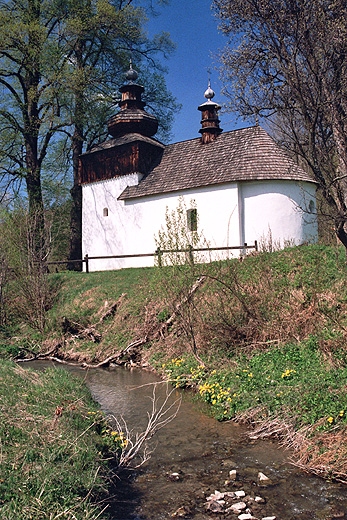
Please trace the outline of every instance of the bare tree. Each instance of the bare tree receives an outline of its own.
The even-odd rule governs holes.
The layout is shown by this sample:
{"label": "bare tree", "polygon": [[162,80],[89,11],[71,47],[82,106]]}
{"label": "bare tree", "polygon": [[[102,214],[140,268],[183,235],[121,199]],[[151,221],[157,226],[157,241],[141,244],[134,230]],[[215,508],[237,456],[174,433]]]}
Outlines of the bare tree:
{"label": "bare tree", "polygon": [[171,422],[178,414],[181,402],[181,396],[172,395],[178,391],[173,388],[170,389],[169,384],[164,382],[166,386],[166,392],[162,398],[157,396],[157,382],[153,387],[153,391],[151,399],[152,404],[151,409],[147,413],[148,420],[145,429],[141,432],[134,432],[130,430],[124,418],[119,419],[110,415],[110,421],[117,430],[117,434],[121,436],[122,442],[122,450],[120,454],[118,463],[120,467],[138,467],[142,465],[149,459],[152,452],[149,448],[148,442],[157,432]]}
{"label": "bare tree", "polygon": [[222,75],[225,85],[225,93],[231,100],[229,108],[235,109],[243,116],[266,117],[271,129],[280,127],[282,141],[304,166],[311,172],[329,209],[326,214],[332,221],[336,235],[347,249],[347,82],[346,78],[347,60],[347,3],[342,0],[235,0],[214,0],[213,7],[221,22],[220,28],[230,39],[220,58]]}

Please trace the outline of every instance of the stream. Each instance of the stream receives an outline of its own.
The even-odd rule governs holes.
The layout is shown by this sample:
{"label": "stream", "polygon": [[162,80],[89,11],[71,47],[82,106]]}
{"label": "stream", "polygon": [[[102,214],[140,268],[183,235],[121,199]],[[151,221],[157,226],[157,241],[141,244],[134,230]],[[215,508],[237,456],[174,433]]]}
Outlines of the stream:
{"label": "stream", "polygon": [[[162,520],[172,518],[184,518],[196,520],[211,519],[237,519],[240,514],[247,514],[247,508],[239,512],[225,512],[227,505],[222,505],[223,512],[213,512],[207,498],[217,490],[222,493],[239,491],[251,497],[252,505],[246,504],[256,519],[275,517],[279,520],[322,520],[347,519],[347,486],[329,482],[307,475],[290,464],[290,454],[279,448],[275,441],[252,441],[245,437],[245,428],[230,422],[218,422],[203,412],[198,403],[194,402],[188,392],[175,391],[170,398],[174,400],[182,394],[182,402],[177,416],[154,436],[151,442],[152,454],[150,459],[137,470],[126,474],[117,485],[113,520]],[[153,384],[159,381],[153,373],[137,369],[126,369],[122,368],[83,370],[76,367],[66,367],[73,373],[84,378],[95,399],[106,413],[125,419],[129,429],[142,432],[146,425],[147,413],[152,408]],[[162,402],[166,394],[166,384],[157,384],[157,395]],[[46,362],[29,363],[32,368],[43,368],[52,364]],[[271,480],[262,485],[258,478],[259,471]],[[229,475],[230,470],[236,470],[237,480],[232,480]],[[246,498],[230,499],[230,503],[246,501]],[[224,497],[224,501],[228,502],[230,498]]]}

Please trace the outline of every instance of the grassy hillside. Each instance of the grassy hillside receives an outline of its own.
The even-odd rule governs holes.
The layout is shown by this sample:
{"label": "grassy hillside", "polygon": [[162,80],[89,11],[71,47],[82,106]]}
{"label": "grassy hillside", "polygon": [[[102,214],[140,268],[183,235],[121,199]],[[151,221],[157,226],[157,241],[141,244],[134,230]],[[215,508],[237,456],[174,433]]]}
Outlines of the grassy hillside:
{"label": "grassy hillside", "polygon": [[26,317],[25,304],[17,294],[3,330],[2,356],[31,356],[43,353],[75,362],[92,364],[102,361],[149,364],[177,386],[193,388],[197,396],[210,404],[211,413],[219,419],[231,419],[253,423],[252,436],[279,436],[293,451],[294,462],[312,472],[347,482],[347,444],[346,437],[347,415],[347,350],[346,345],[347,319],[346,256],[342,249],[315,245],[291,248],[284,251],[252,255],[243,260],[222,261],[207,265],[189,265],[148,269],[135,269],[98,273],[62,273],[50,275],[51,295],[56,293],[54,304],[47,310],[44,331],[37,331]]}
{"label": "grassy hillside", "polygon": [[107,506],[112,500],[110,480],[109,458],[117,456],[117,443],[105,426],[105,421],[82,381],[72,377],[70,373],[62,369],[51,369],[40,372],[31,371],[8,361],[0,360],[0,399],[1,421],[0,429],[1,451],[0,480],[0,518],[8,520],[37,520],[65,518],[79,520],[111,519]]}

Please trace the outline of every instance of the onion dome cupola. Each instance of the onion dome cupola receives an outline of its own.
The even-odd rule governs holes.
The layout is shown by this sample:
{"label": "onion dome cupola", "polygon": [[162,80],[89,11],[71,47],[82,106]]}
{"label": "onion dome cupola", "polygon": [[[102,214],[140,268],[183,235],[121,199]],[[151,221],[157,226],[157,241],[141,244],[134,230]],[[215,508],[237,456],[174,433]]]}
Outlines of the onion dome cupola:
{"label": "onion dome cupola", "polygon": [[122,86],[119,90],[122,95],[119,103],[120,111],[109,119],[108,124],[108,131],[111,136],[115,138],[123,136],[132,133],[137,133],[151,138],[157,131],[158,127],[158,121],[156,117],[144,110],[145,103],[141,100],[141,96],[144,91],[144,87],[136,83],[138,76],[137,72],[132,67],[131,61],[130,67],[126,75],[127,83]]}
{"label": "onion dome cupola", "polygon": [[208,143],[216,139],[217,136],[223,131],[219,125],[220,121],[218,118],[218,111],[221,107],[216,103],[212,101],[212,100],[215,95],[214,91],[212,89],[209,80],[207,90],[205,91],[204,96],[207,100],[207,101],[199,106],[198,110],[202,112],[202,117],[201,122],[202,128],[198,131],[202,134],[201,139],[201,143]]}

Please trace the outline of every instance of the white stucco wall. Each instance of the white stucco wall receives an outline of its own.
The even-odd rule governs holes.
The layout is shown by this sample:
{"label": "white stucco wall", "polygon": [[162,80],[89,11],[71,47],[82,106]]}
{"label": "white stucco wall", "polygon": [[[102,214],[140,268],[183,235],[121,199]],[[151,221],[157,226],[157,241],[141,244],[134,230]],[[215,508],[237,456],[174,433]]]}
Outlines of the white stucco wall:
{"label": "white stucco wall", "polygon": [[[246,242],[251,246],[256,239],[261,243],[271,240],[274,246],[310,241],[317,237],[317,225],[315,217],[312,213],[305,213],[302,208],[308,208],[310,200],[315,201],[315,185],[310,183],[298,184],[289,181],[236,183],[124,201],[118,201],[117,198],[127,185],[137,184],[139,179],[137,173],[127,176],[83,186],[83,226],[82,241],[83,255],[95,256],[126,255],[152,253],[156,250],[155,237],[165,222],[166,208],[173,210],[177,208],[182,196],[187,210],[191,207],[191,200],[195,201],[199,219],[199,228],[210,247],[239,246]],[[134,258],[91,260],[89,264],[89,270],[103,270],[154,265],[154,256]],[[103,215],[103,208],[107,208],[108,216]],[[216,257],[222,257],[223,253],[218,253]],[[239,249],[233,253],[239,255]]]}
{"label": "white stucco wall", "polygon": [[[83,186],[83,228],[82,241],[83,255],[94,256],[124,255],[152,253],[156,250],[155,237],[165,222],[166,209],[175,210],[178,206],[180,197],[183,197],[186,209],[191,208],[191,200],[195,201],[199,218],[199,231],[202,232],[209,245],[217,247],[239,245],[239,232],[238,195],[237,184],[183,191],[176,193],[123,201],[116,200],[127,184],[137,183],[137,179],[134,175],[103,182],[99,182]],[[90,270],[101,270],[154,265],[154,258],[150,256],[137,258],[119,259],[91,260],[89,266]],[[103,216],[103,208],[108,208],[108,217]]]}
{"label": "white stucco wall", "polygon": [[316,215],[315,183],[297,183],[290,181],[263,181],[257,182],[243,183],[240,187],[240,208],[242,205],[243,223],[241,233],[245,242],[257,240],[261,249],[273,250],[288,245],[296,245],[317,240],[318,232],[318,227]]}

